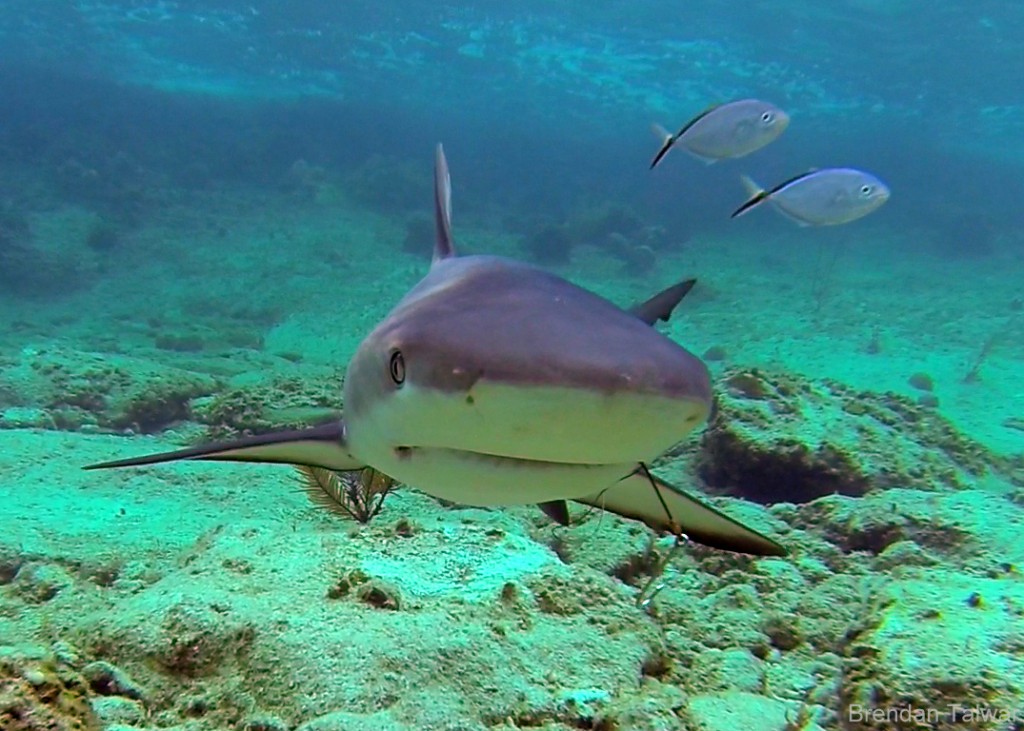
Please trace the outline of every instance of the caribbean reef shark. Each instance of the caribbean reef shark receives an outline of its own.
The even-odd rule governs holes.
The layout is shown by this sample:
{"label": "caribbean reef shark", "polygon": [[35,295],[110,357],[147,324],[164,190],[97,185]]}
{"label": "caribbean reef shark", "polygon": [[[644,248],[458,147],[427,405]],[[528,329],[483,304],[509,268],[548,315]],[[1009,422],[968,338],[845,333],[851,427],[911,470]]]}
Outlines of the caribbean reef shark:
{"label": "caribbean reef shark", "polygon": [[707,420],[713,403],[710,375],[704,362],[653,327],[667,318],[694,282],[681,282],[628,311],[558,276],[516,260],[484,255],[456,256],[451,227],[451,183],[443,147],[437,145],[434,188],[436,239],[430,271],[363,340],[350,362],[343,383],[343,418],[335,423],[92,465],[85,469],[136,466],[178,460],[215,460],[308,465],[343,471],[371,467],[399,481],[454,503],[482,506],[537,504],[558,523],[568,523],[567,500],[587,504],[716,548],[759,555],[784,555],[782,546],[652,475],[645,466]]}

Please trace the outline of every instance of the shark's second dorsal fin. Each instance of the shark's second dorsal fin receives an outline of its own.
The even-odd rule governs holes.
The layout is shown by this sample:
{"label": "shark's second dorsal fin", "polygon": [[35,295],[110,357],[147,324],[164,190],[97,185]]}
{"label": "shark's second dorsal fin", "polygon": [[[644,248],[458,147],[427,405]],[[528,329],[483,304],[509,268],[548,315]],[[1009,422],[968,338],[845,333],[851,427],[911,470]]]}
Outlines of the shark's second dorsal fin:
{"label": "shark's second dorsal fin", "polygon": [[696,279],[688,279],[663,290],[644,302],[634,306],[629,311],[637,317],[650,325],[654,325],[658,320],[668,321],[674,309],[682,299],[693,287],[696,283]]}
{"label": "shark's second dorsal fin", "polygon": [[451,230],[451,185],[449,171],[442,144],[438,143],[436,150],[434,180],[436,238],[433,256],[434,262],[456,255]]}

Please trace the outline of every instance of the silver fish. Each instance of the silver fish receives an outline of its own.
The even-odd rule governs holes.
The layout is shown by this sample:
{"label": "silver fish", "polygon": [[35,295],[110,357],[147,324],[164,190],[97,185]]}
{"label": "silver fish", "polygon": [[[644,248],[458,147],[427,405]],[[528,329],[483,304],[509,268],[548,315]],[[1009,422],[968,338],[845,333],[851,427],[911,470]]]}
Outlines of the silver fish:
{"label": "silver fish", "polygon": [[677,146],[693,156],[709,164],[722,159],[743,157],[770,143],[781,135],[791,121],[787,113],[770,103],[755,99],[743,99],[724,104],[712,106],[685,124],[674,135],[658,124],[652,126],[662,143],[650,165],[651,170],[658,165],[672,147]]}
{"label": "silver fish", "polygon": [[743,215],[764,202],[771,203],[776,209],[802,226],[823,226],[844,224],[865,216],[883,205],[890,197],[890,189],[874,175],[860,170],[848,168],[828,168],[810,171],[790,179],[770,189],[766,190],[746,176],[741,177],[750,197],[746,202],[732,213],[732,219]]}

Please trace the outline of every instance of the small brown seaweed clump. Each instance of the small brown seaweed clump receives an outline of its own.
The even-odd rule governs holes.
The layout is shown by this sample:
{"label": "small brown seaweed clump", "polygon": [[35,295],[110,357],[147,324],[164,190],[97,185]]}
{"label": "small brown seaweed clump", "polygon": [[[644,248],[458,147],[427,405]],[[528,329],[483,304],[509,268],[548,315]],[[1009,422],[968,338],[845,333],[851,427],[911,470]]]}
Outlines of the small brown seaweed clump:
{"label": "small brown seaweed clump", "polygon": [[383,507],[384,500],[396,484],[390,477],[369,467],[357,471],[341,472],[319,467],[304,465],[296,465],[303,488],[312,502],[318,506],[365,524],[378,515]]}
{"label": "small brown seaweed clump", "polygon": [[89,701],[89,689],[84,679],[51,657],[33,657],[21,656],[16,652],[4,652],[0,657],[0,728],[12,731],[99,731],[101,725]]}

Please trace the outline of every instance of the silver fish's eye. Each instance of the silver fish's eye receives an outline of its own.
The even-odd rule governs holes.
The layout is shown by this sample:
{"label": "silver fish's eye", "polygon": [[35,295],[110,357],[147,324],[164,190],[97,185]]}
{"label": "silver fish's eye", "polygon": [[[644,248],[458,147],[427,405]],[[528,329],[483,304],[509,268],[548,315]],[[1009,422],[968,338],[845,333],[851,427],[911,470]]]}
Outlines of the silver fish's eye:
{"label": "silver fish's eye", "polygon": [[767,123],[771,123],[774,119],[773,113],[769,111],[762,112],[761,118],[762,122]]}
{"label": "silver fish's eye", "polygon": [[873,186],[866,184],[860,187],[860,191],[863,196],[869,196],[873,191]]}
{"label": "silver fish's eye", "polygon": [[391,379],[396,385],[400,385],[405,381],[406,375],[406,370],[404,358],[401,351],[395,350],[391,355],[389,365],[389,371]]}

